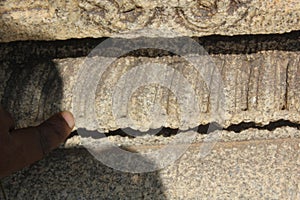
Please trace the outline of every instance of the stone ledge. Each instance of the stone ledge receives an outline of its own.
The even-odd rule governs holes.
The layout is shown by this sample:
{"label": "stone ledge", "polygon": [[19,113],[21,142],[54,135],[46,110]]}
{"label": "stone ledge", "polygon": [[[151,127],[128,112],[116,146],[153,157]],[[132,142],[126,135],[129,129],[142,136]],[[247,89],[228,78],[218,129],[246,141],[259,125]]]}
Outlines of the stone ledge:
{"label": "stone ledge", "polygon": [[[138,174],[120,172],[105,166],[94,158],[84,149],[80,148],[60,149],[53,152],[46,158],[19,172],[7,177],[3,181],[4,187],[9,199],[142,199],[193,199],[197,198],[206,199],[230,199],[234,198],[245,199],[257,199],[261,198],[274,199],[299,199],[300,195],[299,181],[300,177],[299,168],[300,160],[299,147],[300,149],[299,130],[291,128],[280,128],[271,132],[263,130],[247,130],[243,135],[252,135],[252,139],[241,140],[238,134],[221,132],[225,139],[232,138],[226,141],[217,143],[206,157],[199,159],[199,149],[201,145],[202,135],[188,150],[182,157],[173,164],[159,171]],[[138,140],[132,145],[137,147],[141,145]],[[159,138],[164,142],[170,138]],[[123,140],[123,144],[129,143]],[[155,149],[158,147],[153,144]]]}
{"label": "stone ledge", "polygon": [[[282,119],[289,120],[299,124],[299,99],[300,93],[298,89],[299,81],[298,75],[299,52],[273,51],[261,51],[253,54],[234,54],[210,55],[211,59],[215,63],[214,68],[220,72],[224,97],[223,112],[218,114],[224,117],[223,126],[245,122],[253,122],[263,124]],[[112,96],[111,91],[119,81],[120,77],[136,66],[156,64],[160,66],[164,65],[179,71],[194,89],[196,98],[198,98],[200,113],[197,117],[189,117],[195,122],[189,121],[184,125],[192,128],[199,125],[213,122],[215,115],[207,109],[215,107],[208,98],[209,92],[202,76],[198,78],[199,72],[191,64],[179,56],[143,57],[127,56],[118,59],[106,69],[105,73],[98,85],[96,99],[89,99],[91,105],[95,105],[97,113],[98,126],[102,131],[106,131],[129,127],[141,130],[153,129],[162,127],[182,128],[179,118],[182,114],[180,101],[178,104],[173,93],[168,92],[166,88],[154,85],[141,86],[133,93],[128,101],[131,107],[127,111],[127,115],[134,120],[134,125],[129,121],[125,121],[118,125],[112,113]],[[73,93],[74,85],[78,84],[77,77],[79,71],[85,58],[63,58],[65,59],[38,60],[22,64],[16,68],[14,61],[4,61],[0,70],[0,77],[3,83],[0,87],[0,94],[3,106],[15,115],[18,127],[32,125],[38,123],[59,110],[74,110],[72,103],[75,97]],[[150,117],[154,99],[169,115],[158,114],[155,119]],[[103,64],[111,57],[92,57],[93,62]],[[152,76],[152,71],[148,69],[140,72],[146,76]],[[129,85],[139,80],[139,76],[130,78]],[[87,128],[92,120],[87,118],[82,127]],[[179,90],[184,90],[186,86],[177,84]],[[161,120],[163,116],[167,116],[167,121]],[[125,108],[126,104],[118,108]],[[89,76],[83,79],[90,80]],[[189,108],[190,105],[182,105]]]}
{"label": "stone ledge", "polygon": [[185,0],[176,1],[160,0],[146,1],[148,0],[100,1],[92,0],[88,1],[78,0],[72,0],[67,2],[63,0],[55,1],[43,1],[39,0],[34,2],[26,1],[2,1],[0,4],[0,41],[4,42],[20,40],[60,40],[72,38],[99,37],[114,37],[119,34],[134,31],[138,31],[138,33],[128,34],[134,37],[141,35],[151,36],[156,34],[148,29],[161,29],[159,37],[168,37],[169,33],[163,30],[171,30],[181,35],[188,36],[223,35],[260,34],[282,33],[289,32],[293,30],[300,30],[300,2],[295,0],[204,0],[189,1]]}

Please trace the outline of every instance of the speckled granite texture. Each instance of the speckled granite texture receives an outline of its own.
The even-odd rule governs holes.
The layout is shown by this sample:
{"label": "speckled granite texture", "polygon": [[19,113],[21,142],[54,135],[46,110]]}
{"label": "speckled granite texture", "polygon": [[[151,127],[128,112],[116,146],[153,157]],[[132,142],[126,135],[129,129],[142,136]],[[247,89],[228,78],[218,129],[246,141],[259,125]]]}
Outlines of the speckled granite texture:
{"label": "speckled granite texture", "polygon": [[[221,115],[224,120],[221,124],[225,126],[242,122],[253,122],[263,124],[267,124],[272,121],[283,119],[298,123],[300,118],[299,113],[300,109],[299,104],[300,93],[298,89],[299,81],[300,44],[299,31],[290,34],[253,37],[219,37],[195,38],[195,40],[207,50],[213,64],[208,65],[219,71],[222,91],[224,95]],[[1,53],[0,84],[0,97],[2,105],[15,116],[18,127],[22,127],[37,124],[59,110],[69,110],[74,111],[74,87],[78,82],[91,79],[89,75],[80,79],[76,79],[85,57],[93,47],[104,40],[73,40],[62,42],[19,42],[4,44],[0,47]],[[116,59],[112,64],[107,66],[105,76],[94,81],[98,84],[96,98],[90,105],[96,105],[96,117],[100,131],[106,131],[129,127],[144,130],[150,128],[167,127],[180,128],[179,117],[183,113],[176,99],[183,97],[177,96],[165,88],[154,85],[141,87],[133,93],[128,105],[123,104],[119,108],[126,106],[132,106],[126,114],[133,119],[134,123],[127,121],[117,124],[112,112],[112,93],[120,78],[132,68],[146,64],[150,67],[141,71],[142,75],[153,76],[150,66],[160,64],[169,66],[170,68],[178,70],[193,88],[197,97],[200,110],[198,117],[186,122],[186,126],[195,127],[201,124],[210,123],[215,117],[209,109],[211,105],[208,97],[210,93],[203,77],[198,75],[197,69],[180,56],[171,55],[167,52],[161,51],[143,51]],[[157,101],[168,114],[166,121],[151,118],[151,110]],[[106,55],[101,57],[90,57],[90,62],[103,64],[116,58]],[[177,39],[158,38],[147,40],[155,42],[165,42],[172,45]],[[139,80],[140,76],[136,76],[127,81],[128,87]],[[185,89],[186,85],[178,85],[172,84],[180,89]],[[83,127],[89,124],[91,120],[85,119]]]}
{"label": "speckled granite texture", "polygon": [[[140,34],[149,36],[155,33],[148,30],[148,28],[159,28],[163,30],[171,30],[181,35],[192,36],[200,36],[216,34],[225,35],[254,34],[259,34],[282,33],[300,29],[300,4],[299,0],[187,0],[154,0],[150,1],[146,0],[100,0],[91,0],[87,1],[83,0],[53,0],[45,1],[41,0],[35,1],[31,0],[21,1],[2,0],[0,3],[0,41],[4,42],[20,40],[49,40],[92,37],[109,37],[130,31],[142,30]],[[168,37],[169,35],[162,31],[160,36]]]}
{"label": "speckled granite texture", "polygon": [[[203,46],[214,63],[222,78],[222,86],[225,100],[222,125],[227,126],[238,123],[242,124],[230,126],[232,130],[241,128],[242,132],[230,132],[230,129],[198,135],[184,154],[172,164],[160,170],[146,173],[125,173],[108,167],[94,158],[82,145],[83,139],[78,135],[67,140],[65,144],[42,160],[16,173],[1,180],[8,199],[55,199],[81,200],[106,199],[258,199],[300,199],[300,133],[299,129],[300,117],[299,67],[300,59],[300,0],[102,0],[47,0],[1,0],[0,6],[0,100],[2,105],[15,116],[17,127],[23,127],[37,124],[56,112],[66,109],[74,111],[73,98],[73,89],[76,84],[79,68],[92,49],[109,37],[156,37],[158,43],[165,40],[170,46],[182,36],[194,37],[194,41]],[[186,110],[180,110],[173,94],[164,88],[151,85],[143,87],[136,92],[130,100],[131,109],[127,112],[136,120],[135,125],[124,120],[122,124],[117,124],[111,112],[111,95],[110,90],[124,73],[135,66],[145,63],[153,63],[165,65],[180,71],[193,87],[200,102],[201,115],[186,121],[186,126],[193,127],[212,122],[209,96],[211,95],[202,80],[194,76],[198,72],[181,57],[164,50],[143,49],[126,54],[116,60],[107,70],[97,89],[95,102],[97,113],[95,118],[84,121],[83,127],[88,126],[92,120],[97,120],[99,129],[106,132],[124,127],[129,127],[144,130],[158,126],[179,128],[178,116]],[[155,151],[174,139],[174,134],[168,137],[156,136],[147,136],[134,139],[111,134],[108,139],[124,150],[139,152],[140,159],[146,163],[151,161],[142,156],[143,151]],[[218,141],[204,158],[199,155],[204,140],[215,133],[219,134]],[[150,121],[152,98],[161,104],[158,110],[165,110],[169,118],[164,121],[157,115]],[[95,63],[111,59],[111,54],[103,56],[91,56]],[[269,131],[270,123],[282,123]],[[252,128],[245,130],[244,125],[248,122]],[[152,74],[147,67],[143,74]],[[137,77],[131,77],[131,81],[136,82]],[[111,52],[119,52],[118,47]]]}
{"label": "speckled granite texture", "polygon": [[[284,127],[271,132],[264,130],[249,129],[240,133],[228,132],[223,132],[220,141],[206,157],[200,159],[199,152],[204,136],[199,136],[184,155],[173,164],[159,171],[137,174],[120,172],[107,167],[96,160],[84,149],[73,142],[73,147],[63,148],[55,151],[46,158],[19,172],[4,179],[3,183],[7,196],[11,199],[140,199],[287,199],[294,200],[300,198],[300,131],[294,128]],[[171,138],[158,138],[151,140],[116,138],[112,137],[111,139],[125,146],[130,145],[133,149],[147,148],[153,151],[160,145],[166,144]],[[154,142],[159,139],[160,143]]]}

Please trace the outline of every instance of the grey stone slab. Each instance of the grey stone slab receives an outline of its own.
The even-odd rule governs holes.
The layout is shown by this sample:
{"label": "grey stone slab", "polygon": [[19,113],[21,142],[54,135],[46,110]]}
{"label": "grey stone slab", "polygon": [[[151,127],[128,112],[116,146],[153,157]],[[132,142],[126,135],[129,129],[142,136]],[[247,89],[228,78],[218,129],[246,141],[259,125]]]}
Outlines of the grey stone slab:
{"label": "grey stone slab", "polygon": [[[200,157],[199,153],[205,139],[206,135],[199,135],[182,157],[170,165],[158,171],[143,173],[127,173],[118,171],[108,167],[98,161],[84,149],[78,145],[66,147],[55,151],[42,160],[23,170],[3,179],[2,181],[6,193],[9,199],[292,199],[299,199],[300,193],[299,177],[300,173],[300,135],[298,129],[286,127],[272,131],[252,129],[238,133],[222,131],[219,140],[205,157]],[[148,150],[155,151],[171,141],[172,137],[165,138],[156,136],[152,139],[145,138],[128,139],[114,136],[109,139],[135,150]],[[146,159],[141,155],[141,160]]]}

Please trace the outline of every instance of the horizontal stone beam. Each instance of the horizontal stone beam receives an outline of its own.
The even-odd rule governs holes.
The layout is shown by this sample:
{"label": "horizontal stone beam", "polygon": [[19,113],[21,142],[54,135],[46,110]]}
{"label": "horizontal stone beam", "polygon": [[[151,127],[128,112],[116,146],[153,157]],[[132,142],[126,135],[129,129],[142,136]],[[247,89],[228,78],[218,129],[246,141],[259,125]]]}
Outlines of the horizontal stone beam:
{"label": "horizontal stone beam", "polygon": [[[80,0],[63,1],[65,0],[51,1],[39,1],[1,1],[0,6],[0,41],[4,42],[20,40],[57,40],[73,38],[100,37],[115,37],[120,34],[126,34],[132,37],[136,37],[142,35],[153,36],[157,35],[165,37],[170,37],[169,30],[179,35],[189,36],[222,35],[259,34],[282,33],[294,30],[300,30],[300,2],[296,0],[201,0],[194,1],[182,0],[156,0],[150,1],[144,0],[100,1],[92,0],[88,1]],[[158,33],[152,29],[159,29]]]}
{"label": "horizontal stone beam", "polygon": [[[226,126],[242,122],[253,122],[261,124],[267,124],[271,121],[284,119],[299,123],[300,100],[300,93],[298,87],[300,83],[299,75],[300,51],[280,51],[272,50],[248,54],[222,54],[200,55],[203,60],[197,60],[192,64],[182,57],[174,55],[155,57],[146,57],[134,55],[123,57],[117,59],[107,56],[99,56],[42,60],[33,60],[16,64],[17,60],[2,60],[0,71],[0,92],[1,102],[4,107],[14,114],[17,120],[17,124],[21,127],[40,122],[55,112],[66,109],[75,112],[79,108],[74,103],[74,88],[88,80],[95,74],[88,71],[85,77],[78,78],[82,73],[81,69],[87,61],[94,63],[95,67],[104,66],[107,62],[115,61],[107,66],[101,78],[94,80],[93,84],[97,85],[94,99],[89,96],[77,96],[77,98],[87,98],[88,103],[84,109],[95,106],[95,118],[85,118],[80,126],[87,129],[92,121],[96,119],[99,130],[106,131],[129,127],[134,129],[145,130],[162,127],[180,128],[185,129],[220,120],[221,125]],[[141,83],[137,89],[133,90],[127,104],[112,104],[113,100],[120,99],[124,93],[125,88],[114,95],[115,87],[123,76],[133,69],[137,69],[143,65],[147,67],[141,69],[136,76],[130,76],[121,86],[131,87],[137,82]],[[166,66],[173,73],[179,73],[182,77],[180,79],[172,74],[167,75],[165,79],[171,81],[170,77],[175,78],[170,88],[161,84],[141,84],[148,78],[159,75],[156,70],[165,68]],[[196,104],[184,103],[185,100],[192,100],[183,95],[194,95],[189,97],[194,98]],[[199,110],[199,115],[189,115],[194,108]],[[198,68],[196,67],[208,65],[207,71]],[[216,81],[216,85],[211,85],[206,80]],[[120,114],[124,113],[127,118],[123,119]],[[86,92],[92,87],[87,85]],[[184,114],[186,121],[181,121]],[[176,91],[180,94],[184,96],[177,96]]]}
{"label": "horizontal stone beam", "polygon": [[[244,131],[238,134],[231,132],[222,131],[220,140],[204,158],[199,155],[203,140],[206,136],[199,136],[184,154],[172,164],[158,171],[143,173],[125,173],[106,166],[91,155],[86,149],[78,148],[60,149],[52,153],[46,158],[21,171],[3,179],[2,184],[8,199],[102,199],[192,199],[203,198],[216,199],[220,197],[224,199],[300,199],[299,183],[300,139],[299,130],[292,128],[286,127],[276,129],[271,135],[269,131],[255,129]],[[137,138],[133,139],[112,137],[112,141],[125,146],[129,145],[136,150],[141,149],[155,151],[163,146],[164,143],[168,144],[172,137],[154,137],[150,140],[148,136],[143,140]],[[157,145],[155,141],[161,141],[162,145]]]}

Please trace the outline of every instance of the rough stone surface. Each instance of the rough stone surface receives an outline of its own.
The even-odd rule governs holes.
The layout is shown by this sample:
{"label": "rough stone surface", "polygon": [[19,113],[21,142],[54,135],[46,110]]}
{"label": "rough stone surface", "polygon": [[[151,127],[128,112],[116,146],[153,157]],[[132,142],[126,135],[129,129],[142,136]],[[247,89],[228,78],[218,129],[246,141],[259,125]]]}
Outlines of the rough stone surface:
{"label": "rough stone surface", "polygon": [[50,40],[74,38],[114,36],[132,31],[138,31],[140,35],[155,35],[149,29],[160,29],[160,35],[170,36],[164,30],[171,30],[181,35],[192,36],[200,36],[216,34],[225,35],[252,34],[282,33],[300,29],[300,2],[297,0],[197,0],[193,1],[187,0],[173,1],[165,0],[155,0],[151,1],[143,0],[115,0],[111,1],[107,0],[103,1],[91,0],[87,1],[81,0],[76,0],[66,1],[62,0],[36,1],[32,0],[18,1],[5,0],[0,2],[0,41],[4,42],[20,40]]}
{"label": "rough stone surface", "polygon": [[[272,121],[284,119],[299,123],[300,100],[299,85],[299,68],[300,56],[299,52],[270,50],[249,54],[213,54],[209,56],[214,63],[214,74],[219,73],[221,78],[218,83],[224,96],[221,113],[211,112],[216,104],[212,105],[209,96],[214,88],[209,90],[204,80],[205,76],[199,76],[199,71],[180,56],[166,56],[154,57],[128,56],[119,58],[109,65],[101,79],[96,80],[95,84],[99,83],[97,89],[95,99],[87,98],[89,102],[86,108],[95,105],[98,130],[105,131],[129,127],[141,130],[153,129],[161,127],[182,128],[192,128],[202,124],[206,124],[216,120],[218,116],[222,117],[221,125],[227,126],[243,122],[254,122],[260,124],[267,124]],[[65,58],[63,59],[37,60],[14,65],[15,61],[8,60],[1,63],[0,74],[1,81],[0,92],[2,105],[16,116],[18,127],[30,125],[40,122],[52,114],[60,110],[69,110],[74,111],[73,96],[74,87],[78,82],[77,77],[85,58]],[[126,113],[133,121],[124,121],[116,123],[116,117],[113,112],[112,91],[122,75],[126,74],[129,70],[142,64],[159,67],[164,65],[179,71],[193,89],[198,100],[197,105],[201,112],[197,117],[192,117],[182,126],[181,119],[182,113],[187,112],[178,101],[179,97],[166,88],[158,85],[143,85],[133,92],[128,104],[124,103],[118,109],[128,109]],[[142,75],[153,76],[151,68],[147,67],[140,75],[127,80],[129,85],[137,82]],[[90,57],[93,63],[104,65],[107,61],[113,59],[109,57]],[[93,119],[86,118],[81,127],[87,128]],[[179,83],[172,84],[179,90],[185,90],[186,86]],[[160,106],[153,119],[153,108],[156,102]],[[83,95],[81,99],[87,97]],[[189,109],[189,104],[185,107]],[[90,79],[89,75],[86,79]]]}
{"label": "rough stone surface", "polygon": [[[168,39],[166,45],[170,46],[182,36],[210,36],[194,38],[209,54],[201,54],[202,62],[193,66],[183,58],[167,51],[148,49],[131,52],[120,57],[107,67],[96,87],[95,99],[89,98],[83,110],[95,106],[95,116],[84,118],[79,127],[94,128],[91,122],[96,120],[96,128],[102,132],[128,127],[141,130],[155,129],[161,126],[184,129],[216,121],[225,127],[234,124],[223,131],[215,131],[205,135],[199,134],[182,157],[169,166],[157,171],[146,173],[124,173],[108,167],[94,158],[82,145],[84,138],[77,135],[67,140],[65,144],[42,160],[2,180],[5,192],[9,199],[281,199],[300,199],[300,134],[299,130],[300,116],[299,68],[300,58],[300,0],[202,0],[196,1],[182,0],[178,1],[160,0],[149,1],[141,0],[107,0],[35,1],[31,0],[19,1],[2,0],[0,5],[0,103],[15,116],[17,127],[36,125],[54,113],[66,109],[74,112],[79,109],[74,103],[74,89],[82,80],[77,77],[83,74],[81,69],[88,53],[106,38],[92,39],[102,37],[158,37],[157,44]],[[173,87],[183,94],[192,95],[198,102],[194,104],[180,102],[186,96],[176,96],[172,90],[157,84],[143,85],[133,92],[128,104],[124,102],[117,109],[126,111],[120,123],[113,113],[112,90],[119,82],[122,76],[141,65],[146,65],[145,69],[126,79],[126,83],[146,82],[147,77],[159,77],[160,73],[154,73],[152,66],[156,69],[167,67],[183,76],[178,83],[175,75],[167,76],[174,78]],[[122,149],[131,152],[136,152],[145,163],[151,162],[142,153],[158,150],[182,134],[178,133],[167,137],[147,135],[135,138],[110,135],[107,139]],[[126,49],[126,45],[112,49],[103,55],[88,57],[94,63],[104,65],[113,59],[114,54]],[[207,145],[213,147],[205,157],[200,157],[201,149]],[[204,141],[215,135],[218,142],[212,146]],[[182,45],[184,56],[193,56],[188,46]],[[210,66],[200,73],[195,66]],[[183,112],[188,116],[188,121],[180,122]],[[196,107],[201,113],[196,116],[190,114]],[[82,40],[51,41],[86,37]],[[241,35],[245,36],[224,37],[216,35]],[[108,149],[105,155],[114,160]],[[86,92],[94,85],[86,84]],[[219,96],[214,93],[224,94],[224,100]],[[44,41],[22,41],[18,40],[48,40]],[[216,111],[216,104],[222,109]],[[229,132],[236,129],[245,131]],[[124,118],[128,115],[133,121]],[[191,85],[192,92],[186,88]],[[82,79],[91,79],[88,75]],[[175,146],[176,150],[182,146]]]}
{"label": "rough stone surface", "polygon": [[[7,196],[11,199],[292,199],[300,199],[300,187],[299,183],[300,175],[300,134],[298,129],[285,127],[273,131],[250,129],[239,133],[220,131],[220,140],[206,157],[199,157],[199,150],[206,136],[200,135],[181,158],[171,165],[161,170],[149,173],[128,173],[117,171],[104,165],[91,156],[85,149],[71,147],[67,149],[62,148],[52,153],[46,158],[21,171],[3,179],[3,185]],[[168,143],[173,138],[153,136],[144,140],[140,138],[130,139],[122,137],[111,137],[111,141],[136,149],[149,149],[153,151]]]}

